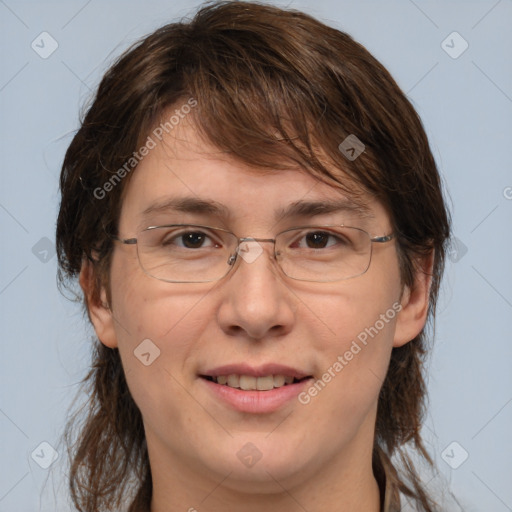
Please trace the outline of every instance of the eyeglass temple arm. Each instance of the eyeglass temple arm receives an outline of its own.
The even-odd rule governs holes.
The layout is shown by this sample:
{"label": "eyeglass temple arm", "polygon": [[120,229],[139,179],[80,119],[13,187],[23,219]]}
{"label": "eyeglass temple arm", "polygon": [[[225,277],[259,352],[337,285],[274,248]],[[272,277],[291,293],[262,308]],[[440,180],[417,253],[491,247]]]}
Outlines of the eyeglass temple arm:
{"label": "eyeglass temple arm", "polygon": [[391,234],[386,235],[377,237],[370,238],[371,242],[382,243],[388,242],[389,241],[396,237],[395,236],[392,232]]}
{"label": "eyeglass temple arm", "polygon": [[124,244],[133,245],[137,244],[137,238],[133,238],[123,239],[117,236],[113,235],[111,235],[111,238],[115,240]]}

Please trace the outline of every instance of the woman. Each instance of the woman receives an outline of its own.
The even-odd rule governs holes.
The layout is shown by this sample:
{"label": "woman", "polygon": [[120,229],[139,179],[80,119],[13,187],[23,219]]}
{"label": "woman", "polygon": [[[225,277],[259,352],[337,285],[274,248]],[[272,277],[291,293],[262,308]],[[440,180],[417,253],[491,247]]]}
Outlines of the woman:
{"label": "woman", "polygon": [[407,501],[426,511],[440,510],[423,486],[405,449],[411,446],[430,463],[420,435],[425,389],[422,373],[426,322],[433,317],[450,229],[437,169],[418,115],[387,71],[354,39],[299,12],[246,2],[227,2],[204,6],[190,22],[166,25],[128,50],[107,72],[65,156],[61,177],[62,201],[56,230],[62,280],[79,278],[86,308],[97,336],[92,367],[87,379],[90,402],[85,418],[78,414],[67,430],[71,464],[70,483],[74,506],[80,511],[127,510],[134,511],[303,510],[397,511]]}

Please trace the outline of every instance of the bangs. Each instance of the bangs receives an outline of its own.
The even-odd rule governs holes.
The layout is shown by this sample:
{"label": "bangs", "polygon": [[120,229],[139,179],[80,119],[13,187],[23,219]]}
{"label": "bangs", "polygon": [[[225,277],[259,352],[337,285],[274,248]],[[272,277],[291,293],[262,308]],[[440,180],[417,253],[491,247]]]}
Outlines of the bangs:
{"label": "bangs", "polygon": [[[199,135],[221,151],[229,154],[250,166],[263,169],[303,169],[322,181],[352,195],[381,190],[382,184],[373,154],[372,141],[360,122],[366,114],[359,112],[362,95],[357,105],[352,96],[359,92],[344,93],[340,79],[336,75],[335,66],[343,66],[343,55],[340,48],[340,60],[327,67],[320,47],[311,40],[292,47],[293,38],[284,38],[277,28],[263,24],[257,37],[253,31],[216,26],[214,31],[200,26],[200,20],[196,20],[197,34],[193,25],[184,35],[171,87],[173,102],[161,106],[153,119],[153,126],[162,121],[166,112],[191,98],[197,100],[197,106],[190,115]],[[351,134],[364,143],[365,151],[352,162],[340,151],[339,146]],[[312,38],[305,32],[302,37]]]}

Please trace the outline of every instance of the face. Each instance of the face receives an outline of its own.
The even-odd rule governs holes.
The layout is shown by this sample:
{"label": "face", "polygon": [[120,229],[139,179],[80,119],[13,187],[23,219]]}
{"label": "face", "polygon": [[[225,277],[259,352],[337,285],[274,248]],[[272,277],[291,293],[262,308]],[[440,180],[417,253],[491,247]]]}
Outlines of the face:
{"label": "face", "polygon": [[[366,273],[348,280],[322,283],[293,280],[283,274],[273,257],[273,243],[261,243],[262,252],[254,260],[241,258],[221,281],[205,283],[169,283],[150,277],[140,266],[135,245],[115,244],[110,275],[112,309],[89,305],[96,331],[102,343],[119,349],[129,388],[142,414],[152,467],[181,478],[218,482],[228,476],[223,485],[234,489],[266,492],[275,487],[275,479],[287,489],[336,467],[338,472],[358,464],[363,452],[367,460],[372,451],[378,394],[387,369],[392,348],[411,340],[423,326],[425,304],[401,285],[395,242],[374,243],[371,263]],[[119,228],[121,238],[135,237],[146,226],[180,223],[222,227],[241,237],[273,239],[277,233],[296,226],[346,224],[364,229],[374,236],[388,235],[393,229],[383,206],[367,197],[367,214],[348,208],[316,215],[296,213],[275,217],[297,202],[345,201],[352,199],[339,190],[321,182],[301,170],[256,170],[222,153],[199,138],[192,124],[184,121],[141,161],[125,190]],[[144,214],[152,205],[185,198],[214,202],[221,210],[178,211],[171,208],[160,208]],[[241,390],[222,384],[224,376],[242,374],[243,378],[231,377],[229,383],[243,387],[279,387],[263,390]]]}

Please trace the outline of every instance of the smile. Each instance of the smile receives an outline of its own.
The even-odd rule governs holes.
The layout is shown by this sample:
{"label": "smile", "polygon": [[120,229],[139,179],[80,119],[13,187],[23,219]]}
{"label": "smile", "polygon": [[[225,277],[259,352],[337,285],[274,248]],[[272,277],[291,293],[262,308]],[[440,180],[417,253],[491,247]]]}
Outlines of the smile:
{"label": "smile", "polygon": [[279,410],[290,404],[297,403],[297,397],[313,379],[312,375],[298,369],[278,364],[268,364],[256,367],[242,363],[240,364],[230,364],[200,372],[198,376],[200,381],[204,384],[211,399],[222,406],[239,412],[257,414],[268,414]]}
{"label": "smile", "polygon": [[291,376],[279,375],[269,375],[261,377],[257,377],[248,375],[229,374],[231,375],[205,376],[206,379],[221,385],[229,386],[229,387],[246,391],[252,390],[267,391],[274,389],[279,388],[299,382],[307,378],[297,379]]}

